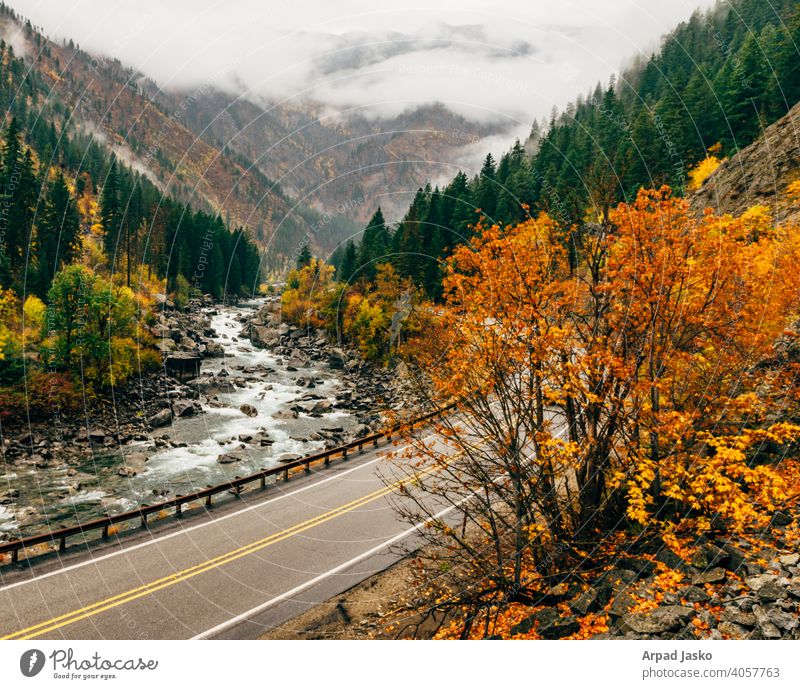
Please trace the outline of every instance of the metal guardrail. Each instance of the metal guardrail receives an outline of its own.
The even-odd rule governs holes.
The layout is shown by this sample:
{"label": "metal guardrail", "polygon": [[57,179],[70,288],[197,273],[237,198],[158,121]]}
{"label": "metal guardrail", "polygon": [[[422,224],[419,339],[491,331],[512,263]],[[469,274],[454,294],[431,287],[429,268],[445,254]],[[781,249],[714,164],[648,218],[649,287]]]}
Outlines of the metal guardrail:
{"label": "metal guardrail", "polygon": [[147,517],[174,508],[176,516],[181,516],[183,505],[205,499],[206,508],[212,507],[212,497],[224,492],[232,492],[238,496],[244,486],[258,481],[262,489],[266,487],[266,478],[281,475],[287,482],[293,469],[303,468],[309,474],[311,465],[321,462],[328,466],[332,458],[338,455],[345,461],[350,451],[363,451],[364,446],[371,444],[375,447],[382,438],[389,441],[403,429],[423,424],[453,408],[453,403],[440,409],[407,422],[353,441],[347,444],[272,467],[244,477],[236,477],[230,481],[151,505],[144,504],[130,511],[104,517],[81,524],[0,544],[0,554],[12,553],[11,563],[18,562],[20,551],[33,546],[51,543],[57,544],[60,553],[66,549],[68,538],[98,530],[102,531],[102,539],[109,539],[111,526],[130,521],[140,520],[143,528],[147,526]]}

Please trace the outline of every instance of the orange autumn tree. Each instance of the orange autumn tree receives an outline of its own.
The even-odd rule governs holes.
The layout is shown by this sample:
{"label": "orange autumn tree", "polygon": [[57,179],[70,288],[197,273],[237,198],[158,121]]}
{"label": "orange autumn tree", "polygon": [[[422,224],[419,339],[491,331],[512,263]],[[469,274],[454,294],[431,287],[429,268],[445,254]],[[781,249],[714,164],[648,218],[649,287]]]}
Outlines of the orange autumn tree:
{"label": "orange autumn tree", "polygon": [[[441,421],[436,438],[416,438],[416,451],[428,460],[408,470],[409,497],[398,509],[410,520],[430,520],[424,534],[463,576],[490,583],[456,594],[457,603],[475,605],[525,598],[531,570],[541,575],[555,571],[571,553],[570,542],[591,539],[625,519],[646,526],[657,522],[689,520],[702,526],[714,518],[736,529],[770,512],[785,489],[777,472],[749,460],[762,443],[784,444],[800,436],[800,428],[789,424],[767,424],[769,361],[776,340],[795,316],[800,277],[795,267],[800,257],[800,235],[793,230],[752,233],[743,219],[708,214],[698,220],[667,188],[641,191],[635,202],[612,210],[608,223],[583,233],[571,267],[560,229],[545,215],[510,229],[488,228],[451,257],[446,278],[442,346],[425,361],[440,403],[457,398],[461,412]],[[443,503],[452,507],[448,520],[435,516]]]}

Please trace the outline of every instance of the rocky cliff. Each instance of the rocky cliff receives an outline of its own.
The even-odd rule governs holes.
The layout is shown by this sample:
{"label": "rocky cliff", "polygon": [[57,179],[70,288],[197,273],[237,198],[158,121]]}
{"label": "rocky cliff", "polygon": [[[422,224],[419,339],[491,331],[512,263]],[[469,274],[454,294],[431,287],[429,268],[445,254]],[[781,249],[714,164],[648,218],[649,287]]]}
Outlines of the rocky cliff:
{"label": "rocky cliff", "polygon": [[691,200],[693,208],[700,211],[708,206],[721,213],[739,214],[751,206],[758,204],[769,207],[778,223],[791,219],[800,220],[800,207],[791,204],[785,193],[788,184],[800,178],[800,102],[782,118],[766,128],[763,135],[750,145],[722,163],[693,196]]}

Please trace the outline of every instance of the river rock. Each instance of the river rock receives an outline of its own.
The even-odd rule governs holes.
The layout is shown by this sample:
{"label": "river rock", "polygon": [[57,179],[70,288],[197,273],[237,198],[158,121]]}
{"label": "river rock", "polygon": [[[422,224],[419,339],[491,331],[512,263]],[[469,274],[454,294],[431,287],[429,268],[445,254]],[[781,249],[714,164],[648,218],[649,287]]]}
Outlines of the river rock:
{"label": "river rock", "polygon": [[340,349],[336,348],[332,348],[328,354],[328,362],[331,367],[335,369],[343,369],[347,366],[348,359],[347,355]]}
{"label": "river rock", "polygon": [[276,346],[280,341],[280,335],[278,330],[264,326],[252,325],[250,329],[250,339],[254,346],[265,348]]}
{"label": "river rock", "polygon": [[217,462],[221,464],[230,464],[238,462],[244,458],[233,452],[220,454],[217,458]]}
{"label": "river rock", "polygon": [[370,434],[371,430],[367,424],[361,423],[355,427],[352,433],[352,437],[355,439],[359,439],[364,437]]}
{"label": "river rock", "polygon": [[208,342],[205,346],[204,355],[208,358],[223,358],[225,355],[225,350],[219,343],[211,341],[213,342]]}
{"label": "river rock", "polygon": [[316,403],[311,409],[309,413],[313,416],[320,416],[324,414],[329,413],[332,411],[333,406],[331,402],[326,400],[323,400]]}
{"label": "river rock", "polygon": [[15,499],[19,497],[19,490],[15,489],[12,489],[0,494],[0,505],[6,505],[14,503]]}
{"label": "river rock", "polygon": [[154,428],[162,427],[168,425],[172,422],[172,413],[171,409],[164,409],[147,418],[148,425]]}
{"label": "river rock", "polygon": [[172,411],[175,417],[186,417],[193,416],[198,410],[193,401],[183,399],[185,400],[177,400],[172,403]]}
{"label": "river rock", "polygon": [[283,420],[294,419],[298,418],[298,412],[290,410],[279,410],[272,415],[272,418]]}
{"label": "river rock", "polygon": [[240,406],[239,409],[242,413],[249,417],[253,418],[258,416],[258,410],[253,406],[249,404],[245,403]]}

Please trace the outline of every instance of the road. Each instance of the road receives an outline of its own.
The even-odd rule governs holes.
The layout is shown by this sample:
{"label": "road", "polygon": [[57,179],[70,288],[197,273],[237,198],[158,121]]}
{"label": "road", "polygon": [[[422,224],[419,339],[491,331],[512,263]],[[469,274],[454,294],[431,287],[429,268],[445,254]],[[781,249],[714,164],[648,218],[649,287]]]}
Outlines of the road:
{"label": "road", "polygon": [[398,485],[387,485],[380,479],[389,469],[384,447],[258,492],[244,494],[240,500],[215,508],[210,515],[165,519],[150,531],[128,536],[87,551],[71,552],[20,568],[4,567],[0,574],[0,638],[99,639],[253,638],[383,569],[400,557],[391,545],[414,537],[414,528],[398,519],[386,498],[398,496]]}

